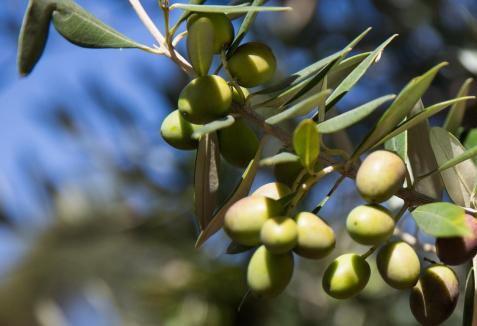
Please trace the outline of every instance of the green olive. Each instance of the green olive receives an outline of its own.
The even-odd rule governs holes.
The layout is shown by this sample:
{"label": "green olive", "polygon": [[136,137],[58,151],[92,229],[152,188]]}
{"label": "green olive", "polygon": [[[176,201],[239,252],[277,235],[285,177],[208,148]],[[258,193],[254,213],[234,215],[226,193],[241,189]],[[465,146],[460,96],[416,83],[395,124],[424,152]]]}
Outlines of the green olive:
{"label": "green olive", "polygon": [[347,230],[352,239],[361,244],[366,245],[376,245],[381,243],[388,239],[392,235],[395,225],[394,220],[390,212],[385,208],[379,205],[360,205],[353,209],[349,214],[346,223]]}
{"label": "green olive", "polygon": [[260,235],[262,242],[269,251],[276,254],[282,254],[292,250],[295,246],[297,242],[297,226],[296,222],[292,219],[288,217],[282,216],[277,216],[269,219],[263,224]]}
{"label": "green olive", "polygon": [[182,117],[178,110],[172,112],[163,120],[160,131],[162,136],[167,143],[175,148],[183,150],[187,150],[196,149],[198,144],[197,140],[192,138],[193,133],[199,126],[188,122]]}
{"label": "green olive", "polygon": [[239,93],[235,87],[231,87],[232,89],[232,101],[239,104],[244,104],[246,99],[249,97],[250,93],[246,88],[239,86],[242,92],[244,98],[243,99],[241,94],[239,94]]}
{"label": "green olive", "polygon": [[220,130],[219,129],[218,136],[220,152],[226,161],[238,167],[246,167],[254,157],[258,148],[259,142],[255,132],[250,128],[240,119],[238,119],[230,126]]}
{"label": "green olive", "polygon": [[402,159],[397,155],[391,152],[383,150],[379,150],[370,154],[362,163],[356,175],[356,183],[358,190],[363,198],[369,202],[378,203],[385,201],[394,195],[402,185],[404,181],[406,173],[406,168]]}
{"label": "green olive", "polygon": [[334,231],[324,221],[314,214],[307,212],[300,212],[295,218],[297,224],[298,236],[297,245],[294,250],[299,255],[306,258],[315,259],[323,258],[330,254],[335,247],[336,241]]}
{"label": "green olive", "polygon": [[279,295],[286,287],[290,281],[293,274],[294,264],[293,256],[291,252],[277,255],[272,253],[264,246],[260,246],[253,255],[249,263],[247,271],[247,283],[252,293],[261,297],[273,297]]}
{"label": "green olive", "polygon": [[224,14],[220,13],[194,13],[188,18],[187,23],[187,29],[191,28],[192,24],[198,19],[206,17],[211,21],[214,28],[214,36],[213,49],[214,53],[219,53],[230,45],[233,40],[234,36],[234,29],[232,24],[228,17]]}
{"label": "green olive", "polygon": [[286,185],[282,183],[278,182],[272,182],[261,186],[252,193],[252,195],[258,195],[267,197],[276,200],[278,200],[288,195],[292,192],[290,188]]}
{"label": "green olive", "polygon": [[389,243],[382,247],[379,251],[376,260],[378,269],[380,274],[386,283],[392,287],[398,289],[404,289],[413,287],[418,280],[420,272],[420,262],[416,253],[412,247],[403,241],[398,241]]}
{"label": "green olive", "polygon": [[248,88],[257,86],[271,80],[274,75],[276,68],[276,60],[271,49],[264,44],[256,42],[252,42],[244,44],[237,48],[231,57],[228,62],[228,66],[231,73],[237,80],[240,85]]}
{"label": "green olive", "polygon": [[442,262],[449,265],[459,265],[468,261],[477,254],[477,219],[467,213],[465,216],[466,223],[471,233],[470,235],[463,237],[437,238],[436,241],[436,247],[437,255]]}
{"label": "green olive", "polygon": [[226,212],[224,220],[224,229],[231,239],[240,244],[248,246],[253,246],[261,244],[260,236],[260,232],[263,225],[270,217],[282,215],[282,207],[275,200],[261,196],[250,196],[242,199],[233,204]]}
{"label": "green olive", "polygon": [[277,181],[285,184],[292,187],[296,179],[303,169],[303,167],[300,161],[291,162],[281,163],[275,165],[273,170],[274,176]]}
{"label": "green olive", "polygon": [[364,258],[356,254],[344,254],[335,259],[326,269],[322,281],[323,287],[326,293],[337,299],[347,299],[357,294],[364,289],[370,278],[370,267]]}
{"label": "green olive", "polygon": [[232,93],[226,81],[220,77],[215,75],[209,76],[201,76],[191,81],[182,91],[179,97],[178,106],[180,112],[187,121],[197,124],[204,124],[225,116],[230,110],[232,99]]}
{"label": "green olive", "polygon": [[450,317],[456,306],[459,295],[459,281],[454,271],[445,265],[434,264],[425,269],[418,282],[411,291],[410,298],[410,307],[413,314],[417,321],[424,325],[438,325]]}

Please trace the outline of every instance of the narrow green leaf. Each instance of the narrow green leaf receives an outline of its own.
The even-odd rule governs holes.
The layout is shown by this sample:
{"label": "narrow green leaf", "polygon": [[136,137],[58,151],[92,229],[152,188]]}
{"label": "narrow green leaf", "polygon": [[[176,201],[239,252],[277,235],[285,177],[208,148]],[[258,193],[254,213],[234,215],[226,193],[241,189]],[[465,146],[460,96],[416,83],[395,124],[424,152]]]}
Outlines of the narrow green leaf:
{"label": "narrow green leaf", "polygon": [[462,326],[473,326],[472,323],[474,312],[474,300],[475,288],[474,269],[471,267],[467,274],[465,286],[464,299],[463,317]]}
{"label": "narrow green leaf", "polygon": [[226,14],[235,13],[260,12],[279,12],[288,11],[292,9],[291,7],[273,7],[251,6],[237,6],[215,5],[198,5],[190,4],[176,3],[170,6],[171,10],[175,9],[179,9],[186,10],[193,12],[216,13],[222,13]]}
{"label": "narrow green leaf", "polygon": [[[453,105],[447,116],[444,124],[444,128],[453,134],[458,138],[458,130],[462,123],[464,116],[465,112],[466,104],[465,102],[461,102]],[[458,92],[457,97],[462,97],[467,96],[473,79],[469,77],[463,84]]]}
{"label": "narrow green leaf", "polygon": [[274,156],[263,159],[260,162],[260,166],[274,166],[278,164],[296,162],[297,162],[301,159],[296,155],[288,152],[281,152],[281,153],[274,155]]}
{"label": "narrow green leaf", "polygon": [[385,149],[392,151],[398,154],[403,160],[405,162],[407,161],[408,145],[408,134],[406,131],[386,141],[384,145]]}
{"label": "narrow green leaf", "polygon": [[249,246],[245,246],[232,241],[228,246],[226,250],[226,254],[230,254],[231,255],[243,253],[248,251],[254,248],[254,247]]}
{"label": "narrow green leaf", "polygon": [[199,224],[201,230],[203,230],[207,225],[212,215],[216,205],[219,186],[219,177],[220,155],[216,133],[211,133],[206,135],[205,135],[200,139],[196,157],[194,182],[195,190],[195,211]]}
{"label": "narrow green leaf", "polygon": [[78,46],[90,48],[144,48],[143,46],[135,42],[102,22],[74,2],[69,0],[62,0],[57,3],[56,8],[52,15],[53,24],[58,32],[65,38]]}
{"label": "narrow green leaf", "polygon": [[320,149],[320,136],[316,128],[316,124],[310,119],[306,119],[301,122],[297,127],[294,132],[293,137],[293,146],[296,153],[300,158],[302,165],[310,171],[313,171],[314,164],[317,159],[319,155]]}
{"label": "narrow green leaf", "polygon": [[376,99],[362,105],[354,109],[320,123],[317,126],[318,130],[321,134],[325,134],[332,133],[345,129],[354,124],[360,121],[365,118],[380,106],[384,103],[395,98],[395,95],[388,95]]}
{"label": "narrow green leaf", "polygon": [[235,118],[231,115],[229,115],[225,117],[214,121],[204,125],[196,129],[192,135],[192,138],[197,139],[201,138],[201,136],[230,126],[235,122]]}
{"label": "narrow green leaf", "polygon": [[329,97],[326,102],[327,107],[331,107],[349,91],[362,77],[365,73],[371,66],[381,54],[384,49],[397,35],[393,35],[384,42],[377,48],[364,60],[343,80]]}
{"label": "narrow green leaf", "polygon": [[[471,160],[465,160],[450,168],[441,171],[441,175],[447,191],[451,199],[457,204],[462,206],[469,207],[474,186],[477,174],[476,168]],[[443,166],[454,159],[462,155],[466,150],[454,136],[442,128],[435,127],[431,129],[430,137],[432,147],[435,154],[438,165]]]}
{"label": "narrow green leaf", "polygon": [[411,80],[399,94],[374,127],[361,143],[356,149],[351,159],[355,159],[365,151],[372,147],[377,142],[381,140],[399,124],[409,113],[428,88],[437,73],[443,66],[447,65],[447,63],[441,63],[422,75]]}
{"label": "narrow green leaf", "polygon": [[465,221],[465,212],[463,208],[447,202],[440,202],[420,206],[411,212],[411,214],[419,227],[425,233],[434,237],[448,237],[467,236],[471,234],[471,233]]}
{"label": "narrow green leaf", "polygon": [[400,124],[393,130],[381,140],[372,147],[380,146],[382,143],[408,129],[413,127],[425,121],[430,117],[438,113],[449,106],[455,103],[460,103],[475,98],[473,97],[463,97],[438,103],[426,108],[417,114],[406,120]]}
{"label": "narrow green leaf", "polygon": [[[471,129],[465,139],[464,144],[465,148],[469,149],[477,146],[477,128],[473,128],[475,129]],[[477,166],[477,157],[475,157],[473,158],[474,164],[476,164]]]}
{"label": "narrow green leaf", "polygon": [[196,248],[201,247],[205,241],[209,239],[213,235],[222,228],[224,220],[225,214],[230,207],[237,201],[246,196],[249,192],[258,169],[265,138],[262,138],[259,147],[253,160],[249,164],[243,174],[240,182],[232,194],[226,202],[216,213],[208,225],[200,234],[196,242]]}
{"label": "narrow green leaf", "polygon": [[462,153],[461,154],[456,156],[452,159],[443,164],[438,166],[438,171],[441,172],[454,166],[462,162],[472,158],[476,156],[477,154],[477,146],[474,147],[466,150]]}
{"label": "narrow green leaf", "polygon": [[267,119],[266,118],[266,123],[273,125],[284,121],[290,119],[300,116],[308,114],[311,110],[319,105],[319,103],[322,103],[326,97],[330,94],[331,90],[325,90],[321,92],[311,96],[299,102],[287,109]]}
{"label": "narrow green leaf", "polygon": [[204,76],[208,74],[214,55],[214,47],[213,47],[215,35],[213,23],[208,17],[200,17],[191,24],[188,29],[187,44],[187,51],[193,68],[198,76]]}

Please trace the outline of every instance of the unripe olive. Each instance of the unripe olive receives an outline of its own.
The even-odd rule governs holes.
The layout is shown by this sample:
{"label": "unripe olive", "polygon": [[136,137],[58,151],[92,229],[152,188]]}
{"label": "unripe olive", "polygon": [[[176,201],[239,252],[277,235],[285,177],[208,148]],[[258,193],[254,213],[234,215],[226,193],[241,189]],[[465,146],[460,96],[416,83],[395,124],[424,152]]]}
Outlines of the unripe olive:
{"label": "unripe olive", "polygon": [[466,223],[472,234],[468,236],[462,237],[438,238],[436,240],[436,245],[437,255],[442,262],[449,265],[459,265],[468,261],[477,254],[477,220],[472,216],[466,213],[465,218]]}
{"label": "unripe olive", "polygon": [[435,264],[425,269],[418,282],[411,291],[410,298],[410,308],[415,318],[423,325],[438,325],[447,319],[453,312],[457,303],[459,292],[459,282],[454,271],[447,266]]}
{"label": "unripe olive", "polygon": [[392,287],[398,289],[404,289],[413,287],[416,283],[419,277],[420,271],[420,261],[414,249],[408,244],[402,241],[388,243],[379,250],[376,260],[378,269],[380,274],[386,283]]}
{"label": "unripe olive", "polygon": [[282,216],[277,216],[269,219],[263,224],[260,235],[262,242],[269,251],[276,254],[282,254],[292,250],[295,246],[297,242],[297,235],[298,235],[296,222],[292,219],[288,217]]}
{"label": "unripe olive", "polygon": [[240,244],[248,246],[253,246],[261,244],[260,235],[261,229],[266,220],[271,217],[281,215],[282,211],[282,207],[274,200],[261,196],[250,196],[242,199],[233,204],[227,211],[224,218],[224,229],[231,239]]}
{"label": "unripe olive", "polygon": [[370,278],[370,267],[364,258],[356,254],[344,254],[335,259],[326,269],[322,280],[322,284],[325,292],[334,298],[339,299],[347,299],[357,294],[364,289]]}
{"label": "unripe olive", "polygon": [[254,157],[258,148],[259,142],[257,137],[254,131],[244,123],[241,119],[237,119],[232,125],[218,131],[218,136],[220,152],[225,160],[230,163],[239,167],[246,167]]}
{"label": "unripe olive", "polygon": [[187,150],[196,149],[198,144],[197,140],[192,138],[192,134],[199,126],[191,123],[185,120],[181,115],[177,109],[168,115],[163,121],[161,127],[161,134],[165,141],[170,145],[178,149]]}
{"label": "unripe olive", "polygon": [[237,80],[240,85],[249,88],[265,83],[271,80],[276,70],[276,59],[271,49],[264,44],[256,42],[252,42],[241,45],[236,50],[228,61],[228,66],[231,73]]}
{"label": "unripe olive", "polygon": [[297,225],[298,234],[297,245],[294,250],[299,255],[306,258],[315,259],[323,258],[329,254],[335,248],[336,240],[334,232],[331,227],[327,225],[324,221],[314,214],[307,212],[300,212],[295,218]]}
{"label": "unripe olive", "polygon": [[236,103],[243,104],[250,94],[250,93],[246,88],[239,86],[241,90],[244,97],[242,100],[242,96],[239,93],[235,87],[231,87],[232,89],[232,101]]}
{"label": "unripe olive", "polygon": [[215,75],[201,76],[191,81],[182,91],[179,97],[178,108],[185,119],[192,123],[200,124],[204,124],[225,116],[229,112],[232,99],[232,93],[226,81],[220,77]]}
{"label": "unripe olive", "polygon": [[398,155],[388,151],[383,150],[379,150],[370,154],[362,163],[356,175],[356,183],[358,190],[363,198],[369,202],[380,203],[390,198],[397,192],[404,182],[406,171],[405,163],[403,161]]}
{"label": "unripe olive", "polygon": [[273,170],[274,176],[277,181],[285,184],[292,187],[296,179],[300,173],[303,169],[303,167],[300,161],[281,163],[275,165]]}
{"label": "unripe olive", "polygon": [[354,208],[349,214],[346,223],[347,230],[352,239],[361,244],[366,245],[376,245],[381,243],[388,239],[392,235],[395,224],[394,220],[390,212],[385,208],[379,205],[361,205]]}
{"label": "unripe olive", "polygon": [[282,183],[278,182],[272,182],[263,185],[257,189],[251,194],[254,195],[258,195],[267,197],[276,200],[278,200],[290,194],[291,194],[291,189],[286,185]]}
{"label": "unripe olive", "polygon": [[253,255],[249,263],[247,271],[247,283],[252,293],[258,296],[265,297],[273,297],[279,295],[286,287],[290,281],[293,273],[294,263],[293,256],[291,252],[283,254],[274,254],[267,250],[265,246],[260,246]]}
{"label": "unripe olive", "polygon": [[194,13],[188,18],[187,23],[187,29],[189,29],[195,21],[199,19],[204,17],[209,18],[214,28],[214,36],[213,49],[214,53],[220,53],[222,49],[227,48],[233,40],[234,36],[234,29],[232,24],[228,17],[224,14],[220,13]]}

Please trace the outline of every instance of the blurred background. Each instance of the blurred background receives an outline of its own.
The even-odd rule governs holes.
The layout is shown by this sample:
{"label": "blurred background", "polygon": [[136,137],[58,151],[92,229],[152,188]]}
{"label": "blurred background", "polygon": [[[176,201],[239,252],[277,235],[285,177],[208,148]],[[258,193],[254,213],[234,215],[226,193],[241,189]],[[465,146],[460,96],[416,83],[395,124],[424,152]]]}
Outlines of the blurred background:
{"label": "blurred background", "polygon": [[[16,70],[17,37],[28,0],[3,0],[0,12],[0,222],[0,326],[221,325],[415,325],[408,307],[408,293],[392,290],[381,281],[375,271],[365,291],[354,299],[342,302],[328,298],[321,288],[321,274],[328,261],[297,260],[292,283],[284,294],[273,300],[259,300],[249,296],[238,310],[246,289],[244,274],[249,254],[226,255],[227,238],[219,233],[201,250],[193,249],[198,230],[194,220],[192,183],[194,152],[178,152],[162,140],[159,131],[162,120],[175,107],[177,95],[188,80],[168,59],[133,50],[92,50],[79,48],[67,42],[52,28],[44,55],[30,76],[21,79]],[[261,13],[248,39],[265,40],[277,54],[280,70],[276,78],[301,68],[344,47],[349,41],[369,26],[374,28],[358,46],[358,51],[370,51],[395,32],[401,35],[385,51],[380,61],[339,104],[338,111],[348,110],[378,96],[398,92],[408,81],[441,61],[449,61],[450,65],[442,70],[423,100],[430,103],[452,98],[465,79],[477,75],[477,2],[473,0],[289,0],[270,3],[291,5],[295,10],[286,14]],[[150,45],[153,40],[126,1],[101,0],[95,1],[77,0],[81,5],[109,24],[134,39]],[[366,248],[355,246],[342,230],[345,215],[361,201],[348,179],[321,213],[339,234],[338,246],[330,259],[345,251],[365,252]],[[241,171],[223,163],[221,196],[225,197],[239,178]],[[313,189],[303,206],[309,210],[323,197],[336,177],[332,176]],[[358,143],[377,116],[350,130],[352,140]],[[465,129],[477,126],[477,104],[471,101],[465,120]],[[144,5],[161,27],[161,15],[156,1],[144,0]],[[273,179],[269,170],[262,170],[253,187]],[[447,325],[459,325],[463,306],[461,302]],[[458,270],[463,284],[467,265]],[[412,220],[405,218],[406,228],[413,230]],[[431,123],[441,123],[444,116],[438,116]],[[227,4],[223,0],[206,3]]]}

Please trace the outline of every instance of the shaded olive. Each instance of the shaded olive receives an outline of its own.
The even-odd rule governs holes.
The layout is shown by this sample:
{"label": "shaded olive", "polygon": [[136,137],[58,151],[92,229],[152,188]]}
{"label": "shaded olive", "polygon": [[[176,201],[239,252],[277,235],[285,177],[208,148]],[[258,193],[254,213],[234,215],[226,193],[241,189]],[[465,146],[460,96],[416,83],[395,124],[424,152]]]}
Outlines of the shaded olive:
{"label": "shaded olive", "polygon": [[261,244],[260,235],[261,229],[266,220],[271,217],[281,215],[282,211],[282,207],[274,200],[261,196],[250,196],[242,199],[233,204],[227,211],[224,218],[224,229],[231,239],[240,244],[248,246],[253,246]]}
{"label": "shaded olive", "polygon": [[199,19],[204,18],[210,19],[214,29],[214,34],[213,49],[214,53],[220,53],[222,49],[226,48],[230,45],[233,40],[234,36],[234,29],[232,24],[228,17],[224,14],[220,13],[194,13],[188,18],[187,23],[187,28],[188,30],[192,27],[193,23]]}
{"label": "shaded olive", "polygon": [[178,104],[178,108],[185,119],[192,123],[199,124],[204,124],[225,116],[230,110],[232,99],[232,93],[226,81],[220,77],[215,75],[209,76],[201,76],[191,81],[182,91],[179,97]]}
{"label": "shaded olive", "polygon": [[236,103],[243,104],[244,104],[246,99],[247,99],[250,94],[250,93],[246,88],[239,86],[241,90],[244,97],[243,99],[240,93],[239,95],[239,93],[235,87],[231,87],[232,89],[232,101]]}
{"label": "shaded olive", "polygon": [[323,220],[314,214],[307,212],[300,212],[295,218],[297,225],[298,234],[297,245],[294,250],[299,255],[306,258],[315,259],[323,258],[331,253],[331,251],[335,248],[336,240],[334,232],[331,227],[326,224]]}
{"label": "shaded olive", "polygon": [[259,145],[259,141],[254,131],[244,123],[242,119],[237,119],[232,125],[218,131],[218,136],[220,152],[225,160],[231,164],[240,167],[246,167],[255,155]]}
{"label": "shaded olive", "polygon": [[260,246],[253,255],[249,263],[247,271],[247,283],[252,293],[258,296],[265,297],[273,297],[279,295],[286,287],[290,281],[293,274],[294,264],[293,256],[291,252],[283,254],[274,254],[267,250],[265,246]]}
{"label": "shaded olive", "polygon": [[326,293],[332,297],[338,299],[347,299],[357,294],[364,289],[370,278],[370,267],[364,258],[356,254],[344,254],[335,259],[326,269],[322,281],[323,287]]}
{"label": "shaded olive", "polygon": [[403,161],[398,155],[388,151],[383,150],[379,150],[368,155],[359,168],[356,177],[356,182],[357,188],[362,197],[369,202],[380,203],[390,198],[397,192],[404,182],[406,171],[405,163]]}
{"label": "shaded olive", "polygon": [[444,265],[435,264],[426,268],[419,279],[418,283],[413,288],[410,295],[410,307],[413,314],[417,321],[424,325],[438,325],[447,319],[453,312],[457,303],[459,294],[459,282],[455,273],[452,269]]}
{"label": "shaded olive", "polygon": [[477,220],[472,216],[466,213],[465,218],[466,223],[472,234],[468,236],[462,237],[438,238],[436,240],[436,245],[437,255],[442,262],[449,265],[459,265],[468,261],[477,254]]}
{"label": "shaded olive", "polygon": [[381,243],[388,239],[392,235],[395,224],[394,220],[390,212],[385,208],[379,205],[361,205],[354,208],[349,214],[346,223],[347,230],[352,239],[361,244],[366,245],[376,245]]}
{"label": "shaded olive", "polygon": [[408,244],[402,241],[388,243],[379,250],[376,260],[378,269],[380,274],[386,283],[392,287],[398,289],[404,289],[413,287],[416,283],[419,277],[420,271],[420,261],[414,249]]}
{"label": "shaded olive", "polygon": [[276,254],[281,254],[292,250],[295,246],[297,242],[297,238],[298,234],[296,221],[291,218],[284,216],[276,216],[278,217],[273,217],[266,220],[261,229],[260,237],[262,242],[269,251]]}
{"label": "shaded olive", "polygon": [[292,187],[296,179],[303,169],[303,167],[300,161],[291,162],[281,163],[275,165],[273,170],[274,176],[277,181],[285,184]]}
{"label": "shaded olive", "polygon": [[178,110],[175,110],[168,115],[163,121],[161,127],[161,134],[165,141],[170,145],[178,149],[187,150],[196,149],[198,144],[197,140],[192,138],[193,133],[199,126],[188,122],[182,117]]}
{"label": "shaded olive", "polygon": [[267,82],[271,80],[276,70],[276,59],[271,49],[264,44],[256,42],[251,42],[239,46],[228,61],[228,66],[231,73],[237,80],[240,85],[246,87],[253,87]]}
{"label": "shaded olive", "polygon": [[291,189],[286,185],[282,183],[278,182],[272,182],[263,185],[257,189],[251,194],[254,195],[258,195],[267,197],[276,200],[278,200],[290,194],[291,194]]}

